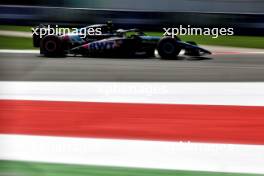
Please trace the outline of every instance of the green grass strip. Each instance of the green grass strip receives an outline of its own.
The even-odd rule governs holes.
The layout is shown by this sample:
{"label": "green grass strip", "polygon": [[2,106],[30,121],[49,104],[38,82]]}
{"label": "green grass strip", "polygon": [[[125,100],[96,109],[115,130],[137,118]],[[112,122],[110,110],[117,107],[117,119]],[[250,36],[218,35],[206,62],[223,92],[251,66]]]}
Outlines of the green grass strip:
{"label": "green grass strip", "polygon": [[7,25],[0,25],[0,30],[16,31],[27,32],[31,32],[32,31],[31,28],[33,27],[29,26],[21,26]]}
{"label": "green grass strip", "polygon": [[79,165],[56,164],[40,163],[28,162],[6,161],[0,161],[0,175],[15,175],[38,176],[261,176],[256,174],[240,174],[230,173],[208,172],[184,171],[169,170],[151,169],[126,168],[118,167],[91,166]]}
{"label": "green grass strip", "polygon": [[0,49],[37,49],[33,47],[33,43],[31,38],[14,37],[4,36],[0,36]]}

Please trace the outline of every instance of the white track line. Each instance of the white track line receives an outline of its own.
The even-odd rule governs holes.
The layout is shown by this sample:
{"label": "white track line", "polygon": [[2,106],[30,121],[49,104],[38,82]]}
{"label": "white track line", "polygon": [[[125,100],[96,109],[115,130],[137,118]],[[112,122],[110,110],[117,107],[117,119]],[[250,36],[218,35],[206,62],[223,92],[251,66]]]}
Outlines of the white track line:
{"label": "white track line", "polygon": [[5,160],[13,160],[32,161],[56,163],[79,164],[131,167],[150,168],[188,170],[197,170],[206,171],[227,172],[250,173],[264,173],[264,147],[259,145],[242,145],[220,144],[194,143],[168,142],[129,140],[103,139],[82,138],[54,137],[13,135],[0,135],[0,159]]}
{"label": "white track line", "polygon": [[245,55],[243,54],[248,55],[253,55],[251,54],[258,55],[263,55],[264,54],[264,50],[263,52],[261,51],[254,51],[250,52],[243,51],[239,52],[213,52],[212,55]]}
{"label": "white track line", "polygon": [[30,50],[24,49],[26,50],[20,50],[6,49],[0,49],[0,53],[10,53],[21,54],[19,53],[24,54],[30,54],[33,53],[31,54],[39,53],[39,50]]}
{"label": "white track line", "polygon": [[98,82],[95,83],[91,82],[14,82],[0,82],[0,99],[27,100],[37,100],[60,101],[100,102],[110,102],[133,103],[145,103],[168,104],[194,104],[217,105],[264,106],[264,83],[186,83],[136,83]]}
{"label": "white track line", "polygon": [[4,36],[19,37],[28,38],[32,38],[32,33],[30,32],[16,31],[2,30],[0,30],[0,36]]}
{"label": "white track line", "polygon": [[221,46],[213,46],[207,45],[203,45],[201,46],[209,50],[214,53],[219,53],[217,52],[224,53],[239,53],[244,54],[242,53],[253,54],[262,54],[264,53],[264,49],[250,48],[243,48],[237,47]]}

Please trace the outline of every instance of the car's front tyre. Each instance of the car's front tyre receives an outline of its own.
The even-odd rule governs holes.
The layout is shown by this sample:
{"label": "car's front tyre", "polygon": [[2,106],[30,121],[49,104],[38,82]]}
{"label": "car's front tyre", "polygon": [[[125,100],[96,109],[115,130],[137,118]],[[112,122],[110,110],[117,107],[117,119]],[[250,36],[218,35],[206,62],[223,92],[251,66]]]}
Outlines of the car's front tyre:
{"label": "car's front tyre", "polygon": [[162,60],[163,59],[176,59],[181,50],[181,47],[178,46],[176,42],[176,39],[174,39],[170,37],[165,37],[161,39],[158,44],[157,49],[159,54]]}

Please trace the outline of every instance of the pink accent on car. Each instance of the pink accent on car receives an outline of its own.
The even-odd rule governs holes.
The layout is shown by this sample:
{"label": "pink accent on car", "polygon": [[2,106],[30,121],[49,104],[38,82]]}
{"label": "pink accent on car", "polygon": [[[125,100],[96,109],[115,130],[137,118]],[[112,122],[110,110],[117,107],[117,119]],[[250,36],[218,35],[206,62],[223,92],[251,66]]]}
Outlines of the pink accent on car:
{"label": "pink accent on car", "polygon": [[83,48],[88,49],[89,48],[89,44],[86,44],[82,45]]}

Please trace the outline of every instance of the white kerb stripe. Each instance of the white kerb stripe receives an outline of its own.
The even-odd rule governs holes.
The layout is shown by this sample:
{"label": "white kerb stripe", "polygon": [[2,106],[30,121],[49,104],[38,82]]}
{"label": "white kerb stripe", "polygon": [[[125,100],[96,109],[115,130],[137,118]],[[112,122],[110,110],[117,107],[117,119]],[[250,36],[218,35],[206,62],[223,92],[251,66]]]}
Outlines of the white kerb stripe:
{"label": "white kerb stripe", "polygon": [[89,82],[12,82],[0,82],[0,99],[27,100],[37,100],[60,101],[100,102],[110,102],[133,103],[144,103],[167,104],[196,104],[215,105],[264,106],[264,83],[186,83],[138,83],[96,82],[97,83]]}
{"label": "white kerb stripe", "polygon": [[0,159],[7,160],[13,160],[32,161],[58,163],[95,165],[118,166],[129,167],[152,168],[165,169],[188,170],[214,171],[219,172],[257,173],[264,173],[264,147],[260,145],[242,145],[220,144],[196,143],[167,142],[151,141],[127,140],[105,139],[55,137],[16,135],[0,135]]}

